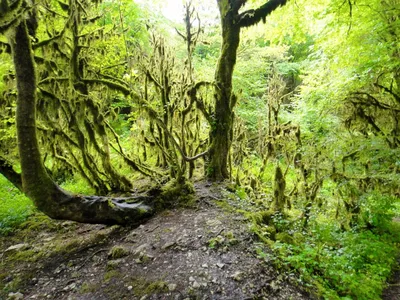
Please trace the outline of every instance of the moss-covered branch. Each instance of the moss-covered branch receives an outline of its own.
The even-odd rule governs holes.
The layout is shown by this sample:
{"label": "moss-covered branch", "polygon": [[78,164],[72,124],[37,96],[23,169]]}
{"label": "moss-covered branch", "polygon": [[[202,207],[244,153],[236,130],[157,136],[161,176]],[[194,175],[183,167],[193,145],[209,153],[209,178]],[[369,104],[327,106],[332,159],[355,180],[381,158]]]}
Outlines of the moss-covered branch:
{"label": "moss-covered branch", "polygon": [[99,84],[104,85],[110,88],[111,89],[116,90],[121,92],[125,95],[127,96],[128,95],[131,93],[131,89],[121,84],[110,80],[102,79],[92,79],[86,78],[82,80],[85,83],[89,85]]}
{"label": "moss-covered branch", "polygon": [[10,163],[0,156],[0,174],[1,174],[10,182],[16,187],[20,190],[22,191],[22,182],[21,175],[15,171]]}
{"label": "moss-covered branch", "polygon": [[262,20],[264,23],[266,18],[266,17],[279,7],[284,5],[286,4],[288,0],[270,0],[268,2],[256,9],[248,10],[238,15],[236,21],[239,25],[241,27],[248,27],[254,25],[258,23]]}

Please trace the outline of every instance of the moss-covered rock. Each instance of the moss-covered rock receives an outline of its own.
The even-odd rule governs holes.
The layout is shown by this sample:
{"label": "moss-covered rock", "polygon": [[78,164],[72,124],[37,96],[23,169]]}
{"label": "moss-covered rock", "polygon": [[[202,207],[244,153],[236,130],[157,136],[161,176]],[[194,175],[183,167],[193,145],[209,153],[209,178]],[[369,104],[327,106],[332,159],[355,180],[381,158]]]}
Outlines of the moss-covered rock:
{"label": "moss-covered rock", "polygon": [[268,225],[272,223],[275,212],[271,210],[266,210],[268,211],[264,211],[253,213],[252,216],[253,221],[258,225]]}
{"label": "moss-covered rock", "polygon": [[189,207],[193,207],[195,199],[194,194],[194,188],[191,182],[186,181],[182,183],[177,181],[178,180],[173,179],[166,184],[162,189],[160,199],[162,206],[167,207],[174,207],[178,206]]}
{"label": "moss-covered rock", "polygon": [[159,280],[151,282],[143,278],[133,278],[130,282],[133,291],[136,296],[142,297],[146,295],[153,295],[155,294],[168,292],[168,283],[162,280]]}
{"label": "moss-covered rock", "polygon": [[113,246],[108,253],[108,257],[111,259],[118,259],[129,255],[130,253],[129,249],[126,248],[126,247],[118,245],[114,246]]}

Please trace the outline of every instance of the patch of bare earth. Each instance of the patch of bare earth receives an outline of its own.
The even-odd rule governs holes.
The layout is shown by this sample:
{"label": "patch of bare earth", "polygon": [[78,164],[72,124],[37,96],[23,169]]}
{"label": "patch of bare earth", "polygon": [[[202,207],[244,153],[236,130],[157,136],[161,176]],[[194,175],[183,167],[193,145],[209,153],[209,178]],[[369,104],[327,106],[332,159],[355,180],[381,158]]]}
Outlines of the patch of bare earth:
{"label": "patch of bare earth", "polygon": [[[17,241],[11,237],[8,241],[3,239],[1,245],[2,267],[9,269],[1,272],[3,296],[16,299],[161,299],[311,299],[306,294],[290,284],[270,265],[258,258],[255,249],[257,242],[242,216],[226,212],[213,203],[220,196],[200,187],[198,191],[199,198],[197,209],[181,209],[165,211],[136,228],[107,227],[100,225],[79,224],[71,222],[54,222],[61,230],[46,231],[45,228],[29,240]],[[17,259],[24,251],[28,253],[28,258]],[[21,249],[12,249],[18,241]],[[30,260],[29,253],[39,255]]]}

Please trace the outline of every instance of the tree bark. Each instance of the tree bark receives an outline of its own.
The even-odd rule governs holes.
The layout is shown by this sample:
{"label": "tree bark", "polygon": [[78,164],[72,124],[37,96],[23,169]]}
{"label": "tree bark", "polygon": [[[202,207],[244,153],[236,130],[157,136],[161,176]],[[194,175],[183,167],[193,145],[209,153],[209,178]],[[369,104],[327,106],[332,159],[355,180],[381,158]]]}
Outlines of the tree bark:
{"label": "tree bark", "polygon": [[10,29],[9,40],[11,47],[15,70],[18,91],[16,119],[18,146],[21,164],[22,187],[27,196],[33,201],[37,208],[52,218],[71,220],[88,223],[124,224],[129,223],[136,223],[143,219],[148,217],[153,213],[153,209],[148,205],[143,204],[143,201],[148,201],[151,197],[143,196],[136,198],[114,198],[90,196],[73,195],[61,189],[49,176],[42,162],[36,132],[36,76],[32,49],[25,19],[21,20],[18,25]]}
{"label": "tree bark", "polygon": [[238,10],[231,9],[227,1],[218,0],[218,5],[221,17],[222,37],[222,42],[221,53],[218,62],[215,75],[215,114],[211,132],[210,163],[208,170],[209,177],[214,180],[221,180],[229,177],[227,165],[229,152],[232,141],[233,123],[233,111],[236,101],[236,97],[232,91],[232,80],[240,39],[240,27],[235,21],[238,15]]}

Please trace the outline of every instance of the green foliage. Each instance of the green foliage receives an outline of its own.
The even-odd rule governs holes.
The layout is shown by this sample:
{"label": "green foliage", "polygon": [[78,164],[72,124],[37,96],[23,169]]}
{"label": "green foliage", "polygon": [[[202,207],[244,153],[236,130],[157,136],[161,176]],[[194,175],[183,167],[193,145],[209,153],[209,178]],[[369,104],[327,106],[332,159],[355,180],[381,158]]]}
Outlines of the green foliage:
{"label": "green foliage", "polygon": [[393,217],[396,215],[395,210],[396,212],[395,202],[400,203],[399,199],[394,196],[390,195],[382,195],[376,192],[364,196],[361,199],[361,204],[360,202],[361,210],[361,215],[364,222],[376,228],[385,229],[391,226]]}
{"label": "green foliage", "polygon": [[35,210],[32,202],[1,175],[0,176],[0,235],[5,235],[11,232],[16,227],[25,221]]}
{"label": "green foliage", "polygon": [[3,93],[6,89],[6,83],[4,79],[5,76],[9,75],[10,72],[12,68],[11,60],[9,56],[5,53],[0,53],[0,59],[2,63],[0,65],[0,92]]}
{"label": "green foliage", "polygon": [[400,240],[394,240],[393,236],[387,235],[380,236],[370,231],[341,232],[332,225],[316,223],[314,228],[308,233],[303,233],[303,244],[289,244],[277,241],[272,248],[278,256],[283,267],[297,272],[299,283],[310,283],[318,288],[318,293],[326,299],[378,299],[386,285],[386,278],[391,274],[391,270],[395,263],[397,250],[396,245]]}
{"label": "green foliage", "polygon": [[61,184],[61,187],[73,193],[81,194],[86,195],[93,195],[96,191],[89,185],[87,183],[82,177],[77,174],[74,177],[65,181]]}

